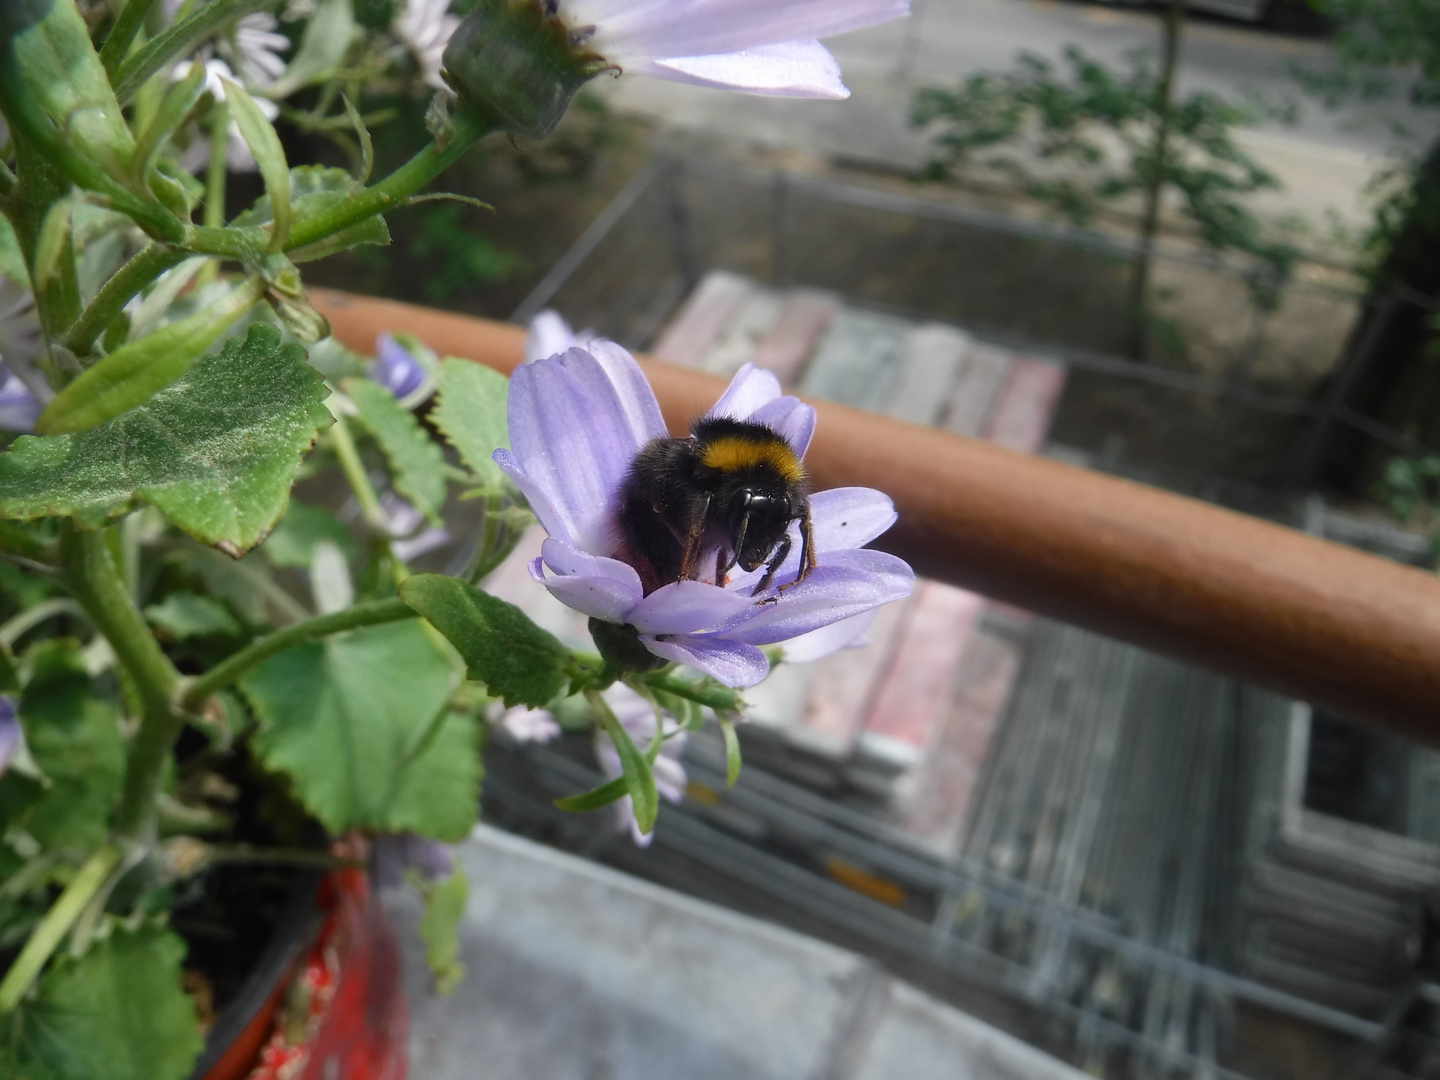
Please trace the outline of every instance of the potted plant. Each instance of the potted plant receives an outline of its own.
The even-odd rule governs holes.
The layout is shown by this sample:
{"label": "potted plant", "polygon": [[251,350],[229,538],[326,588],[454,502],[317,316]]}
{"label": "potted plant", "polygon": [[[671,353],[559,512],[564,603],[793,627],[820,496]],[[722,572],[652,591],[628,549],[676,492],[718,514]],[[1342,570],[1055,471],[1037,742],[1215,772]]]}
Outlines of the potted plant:
{"label": "potted plant", "polygon": [[[385,1005],[390,1022],[360,1032],[357,1008],[394,993],[393,947],[361,871],[382,862],[408,870],[428,897],[427,951],[442,982],[455,979],[453,933],[466,893],[434,844],[463,838],[474,824],[486,723],[543,734],[549,708],[595,728],[616,778],[565,803],[576,811],[627,800],[640,836],[653,828],[668,742],[712,713],[726,729],[735,773],[740,689],[763,678],[782,643],[806,634],[808,655],[854,641],[877,606],[910,590],[909,568],[862,545],[894,520],[888,499],[864,489],[808,494],[802,461],[815,416],[764,372],[744,371],[694,437],[671,438],[635,361],[612,343],[577,339],[553,319],[536,328],[534,359],[510,381],[476,364],[433,356],[418,342],[381,341],[374,362],[336,346],[306,296],[297,265],[389,237],[385,221],[488,132],[546,136],[584,81],[619,68],[755,92],[840,97],[839,69],[813,37],[901,14],[904,0],[768,3],[714,0],[702,12],[591,0],[480,0],[463,20],[422,0],[362,27],[349,0],[292,2],[287,37],[258,0],[136,0],[108,6],[67,0],[17,0],[0,11],[0,109],[8,127],[0,170],[0,268],[4,274],[0,424],[22,432],[0,456],[0,1073],[27,1078],[183,1078],[203,1056],[208,1076],[317,1074],[338,1060],[344,1076],[403,1074],[403,1006]],[[595,651],[573,651],[479,586],[536,518],[549,534],[536,582],[590,617]],[[393,173],[376,180],[361,92],[373,78],[431,93],[431,143]],[[412,572],[409,562],[459,499],[479,508],[468,564],[455,576]],[[291,162],[273,123],[282,110],[295,128],[332,135],[355,152],[353,171]],[[251,166],[264,194],[227,221],[226,176]],[[258,954],[272,971],[257,992],[242,963]],[[206,1024],[238,1041],[203,1050]],[[673,458],[671,471],[637,466],[644,455]],[[257,1004],[238,1024],[226,998]],[[277,923],[300,930],[267,948]]]}

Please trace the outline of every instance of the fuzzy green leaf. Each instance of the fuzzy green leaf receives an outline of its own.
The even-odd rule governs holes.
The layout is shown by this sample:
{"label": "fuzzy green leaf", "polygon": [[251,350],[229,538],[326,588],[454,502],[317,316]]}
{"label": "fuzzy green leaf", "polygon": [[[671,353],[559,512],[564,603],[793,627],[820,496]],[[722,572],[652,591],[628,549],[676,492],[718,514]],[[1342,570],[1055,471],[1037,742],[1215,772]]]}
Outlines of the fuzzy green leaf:
{"label": "fuzzy green leaf", "polygon": [[435,424],[460,454],[465,463],[487,483],[498,484],[503,476],[491,456],[497,448],[508,448],[507,401],[509,378],[481,364],[448,356],[442,362],[438,402],[432,414]]}
{"label": "fuzzy green leaf", "polygon": [[255,324],[244,341],[232,340],[220,354],[202,358],[180,379],[145,404],[91,431],[48,437],[21,437],[0,460],[0,517],[28,519],[49,515],[74,515],[83,525],[95,526],[130,509],[138,499],[158,507],[177,527],[236,556],[261,541],[283,511],[302,454],[331,422],[323,383],[305,362],[303,348],[293,345],[281,347],[278,330]]}
{"label": "fuzzy green leaf", "polygon": [[75,150],[99,164],[114,178],[123,178],[128,171],[135,145],[100,59],[91,43],[88,28],[74,0],[56,0],[46,18],[16,37],[14,56],[29,87],[44,110]]}
{"label": "fuzzy green leaf", "polygon": [[63,957],[41,978],[36,996],[0,1022],[0,1075],[31,1080],[184,1080],[203,1046],[194,1005],[181,986],[181,966],[187,948],[183,940],[171,931],[150,927],[132,931],[117,927],[79,958]]}
{"label": "fuzzy green leaf", "polygon": [[378,441],[389,463],[394,486],[434,523],[439,526],[446,493],[443,450],[428,435],[412,413],[403,408],[388,388],[364,379],[346,380],[345,390],[358,408],[361,420]]}
{"label": "fuzzy green leaf", "polygon": [[181,592],[171,592],[161,603],[149,606],[144,610],[147,621],[176,640],[183,640],[188,638],[217,636],[236,637],[243,633],[243,628],[224,603],[214,598]]}
{"label": "fuzzy green leaf", "polygon": [[450,996],[463,978],[465,969],[459,958],[460,947],[458,929],[466,911],[469,895],[468,879],[457,864],[449,878],[421,886],[426,906],[419,927],[419,934],[424,945],[426,961],[435,978],[436,992],[442,996]]}
{"label": "fuzzy green leaf", "polygon": [[264,293],[264,282],[253,277],[215,303],[183,319],[178,320],[125,345],[84,372],[61,391],[39,416],[36,427],[41,434],[52,435],[86,431],[149,401],[159,391],[175,382],[236,320],[249,311]]}
{"label": "fuzzy green leaf", "polygon": [[452,680],[450,664],[416,621],[365,628],[321,642],[306,643],[274,657],[246,676],[240,685],[261,721],[254,745],[267,768],[290,775],[300,799],[334,834],[356,827],[415,832],[456,841],[466,836],[477,819],[479,778],[478,731],[474,718],[450,714],[434,731],[432,723],[448,705]]}
{"label": "fuzzy green leaf", "polygon": [[37,648],[32,655],[34,672],[21,697],[19,710],[31,756],[48,781],[47,785],[12,770],[0,779],[0,832],[13,825],[26,829],[45,849],[70,848],[83,851],[98,847],[107,837],[111,812],[120,794],[124,765],[124,749],[113,706],[92,693],[90,680],[75,644],[54,640]]}
{"label": "fuzzy green leaf", "polygon": [[268,250],[281,251],[290,229],[291,215],[290,169],[279,136],[271,122],[246,90],[236,82],[224,80],[226,88],[225,96],[232,118],[255,159],[272,201],[272,227]]}
{"label": "fuzzy green leaf", "polygon": [[358,555],[358,547],[346,528],[334,515],[319,507],[293,501],[284,516],[266,539],[260,549],[273,565],[281,567],[307,568],[311,566],[316,546],[323,540],[333,543],[348,560]]}
{"label": "fuzzy green leaf", "polygon": [[484,684],[491,695],[501,698],[508,708],[522,703],[532,708],[543,707],[566,688],[570,653],[558,639],[534,623],[522,610],[460,580],[436,574],[411,576],[400,587],[400,597],[448,638],[466,661],[469,678]]}

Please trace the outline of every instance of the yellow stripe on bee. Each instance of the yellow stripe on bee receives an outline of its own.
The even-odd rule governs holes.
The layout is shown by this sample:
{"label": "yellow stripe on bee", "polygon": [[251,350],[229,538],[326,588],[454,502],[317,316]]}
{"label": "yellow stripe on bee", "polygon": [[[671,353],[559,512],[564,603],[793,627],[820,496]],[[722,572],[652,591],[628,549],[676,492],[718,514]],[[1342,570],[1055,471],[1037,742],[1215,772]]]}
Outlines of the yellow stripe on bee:
{"label": "yellow stripe on bee", "polygon": [[804,468],[788,444],[781,439],[763,441],[737,436],[725,436],[706,443],[700,460],[705,466],[721,471],[735,471],[758,466],[767,466],[775,470],[789,483],[801,483],[805,478]]}

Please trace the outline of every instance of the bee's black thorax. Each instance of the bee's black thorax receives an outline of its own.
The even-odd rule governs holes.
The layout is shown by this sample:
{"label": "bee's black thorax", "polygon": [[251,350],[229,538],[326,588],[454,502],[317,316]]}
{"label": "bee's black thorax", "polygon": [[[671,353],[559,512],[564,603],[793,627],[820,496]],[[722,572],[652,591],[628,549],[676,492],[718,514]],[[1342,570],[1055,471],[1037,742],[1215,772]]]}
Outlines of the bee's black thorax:
{"label": "bee's black thorax", "polygon": [[770,562],[765,585],[790,549],[789,523],[800,520],[804,545],[801,578],[813,567],[813,547],[809,539],[808,484],[801,463],[785,439],[764,425],[722,417],[698,420],[689,438],[660,437],[643,446],[623,484],[618,523],[625,558],[638,569],[646,594],[670,582],[701,576],[712,568],[698,565],[701,552],[715,552],[717,584],[736,562],[748,572]]}

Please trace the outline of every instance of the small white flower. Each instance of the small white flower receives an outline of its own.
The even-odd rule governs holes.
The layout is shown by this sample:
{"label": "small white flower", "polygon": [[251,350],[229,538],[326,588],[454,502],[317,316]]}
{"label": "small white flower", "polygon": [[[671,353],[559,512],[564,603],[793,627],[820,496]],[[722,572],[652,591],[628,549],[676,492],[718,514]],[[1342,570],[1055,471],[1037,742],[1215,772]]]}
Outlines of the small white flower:
{"label": "small white flower", "polygon": [[518,743],[548,743],[561,733],[561,728],[553,714],[546,710],[517,706],[507,709],[497,704],[491,706],[486,719],[491,725],[502,729]]}
{"label": "small white flower", "polygon": [[290,41],[286,36],[277,32],[278,22],[273,15],[261,12],[245,16],[234,25],[232,35],[218,39],[217,49],[229,62],[239,79],[247,88],[263,90],[273,84],[285,72],[286,62],[279,54],[290,48]]}
{"label": "small white flower", "polygon": [[[205,70],[205,89],[218,101],[226,100],[227,82],[239,82],[230,66],[222,58],[212,57],[182,63],[172,70],[172,79],[177,81],[186,77],[191,69],[191,63],[202,63]],[[258,166],[235,121],[231,118],[226,149],[226,161],[229,169],[238,172],[255,172]],[[190,172],[201,172],[208,166],[211,143],[208,135],[199,135],[192,140],[180,159],[181,166]],[[262,114],[271,122],[279,116],[279,108],[275,103],[264,97],[256,97],[255,101]]]}
{"label": "small white flower", "polygon": [[414,55],[425,83],[442,90],[446,85],[440,75],[444,49],[461,20],[448,12],[450,0],[409,0],[394,20],[394,31]]}
{"label": "small white flower", "polygon": [[548,8],[566,24],[576,45],[595,52],[627,73],[639,73],[670,80],[771,96],[848,98],[837,62],[817,39],[888,21],[909,14],[909,0],[544,0]]}

